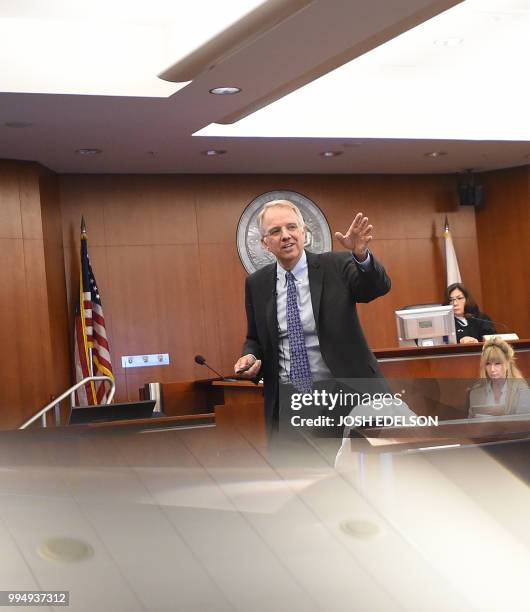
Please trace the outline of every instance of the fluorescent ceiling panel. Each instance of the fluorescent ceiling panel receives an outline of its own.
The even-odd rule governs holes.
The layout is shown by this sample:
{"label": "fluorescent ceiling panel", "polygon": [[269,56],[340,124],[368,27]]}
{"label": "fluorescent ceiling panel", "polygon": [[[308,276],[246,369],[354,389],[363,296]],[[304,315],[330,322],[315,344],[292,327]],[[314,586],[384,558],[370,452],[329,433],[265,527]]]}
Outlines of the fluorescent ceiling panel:
{"label": "fluorescent ceiling panel", "polygon": [[88,3],[75,0],[0,0],[0,91],[9,92],[158,97],[167,97],[184,87],[187,83],[169,83],[157,78],[157,74],[204,43],[260,4],[263,0],[231,0],[225,3],[214,0],[197,0],[190,2],[166,0],[92,0]]}
{"label": "fluorescent ceiling panel", "polygon": [[250,137],[392,138],[486,140],[530,140],[528,61],[530,57],[530,4],[528,0],[468,0],[462,3],[232,125],[212,124],[194,134],[199,136]]}

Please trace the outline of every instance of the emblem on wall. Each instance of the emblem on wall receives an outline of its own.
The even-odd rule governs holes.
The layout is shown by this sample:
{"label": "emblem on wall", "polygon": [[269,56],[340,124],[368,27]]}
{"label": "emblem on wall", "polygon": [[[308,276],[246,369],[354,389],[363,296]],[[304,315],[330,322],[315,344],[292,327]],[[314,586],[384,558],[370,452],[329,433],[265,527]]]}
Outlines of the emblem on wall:
{"label": "emblem on wall", "polygon": [[240,218],[237,229],[237,245],[239,256],[244,267],[249,274],[254,272],[266,265],[275,261],[275,257],[262,246],[257,223],[257,217],[263,205],[273,200],[284,199],[291,201],[300,209],[306,225],[306,233],[305,248],[314,253],[323,253],[331,250],[332,244],[331,232],[325,216],[314,202],[302,194],[287,190],[277,190],[264,193],[255,198],[246,208]]}

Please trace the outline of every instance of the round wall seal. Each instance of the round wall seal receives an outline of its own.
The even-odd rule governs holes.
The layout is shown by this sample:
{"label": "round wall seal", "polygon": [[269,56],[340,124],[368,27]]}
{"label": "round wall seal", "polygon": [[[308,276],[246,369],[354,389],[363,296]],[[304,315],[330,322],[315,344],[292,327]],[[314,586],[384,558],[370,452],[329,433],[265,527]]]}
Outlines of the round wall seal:
{"label": "round wall seal", "polygon": [[249,274],[254,272],[266,265],[275,261],[275,257],[262,246],[257,223],[257,217],[263,205],[273,200],[282,199],[291,201],[300,209],[306,225],[306,233],[305,248],[314,253],[323,253],[331,250],[332,244],[331,232],[325,216],[314,202],[302,194],[287,190],[275,190],[258,195],[244,210],[240,218],[237,229],[237,245],[239,256],[244,267]]}

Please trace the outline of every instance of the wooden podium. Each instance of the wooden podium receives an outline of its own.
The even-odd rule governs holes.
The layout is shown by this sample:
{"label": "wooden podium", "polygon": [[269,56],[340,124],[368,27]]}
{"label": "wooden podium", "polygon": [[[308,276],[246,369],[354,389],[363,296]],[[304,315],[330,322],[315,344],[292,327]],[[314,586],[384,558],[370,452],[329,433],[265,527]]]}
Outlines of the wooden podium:
{"label": "wooden podium", "polygon": [[250,440],[257,445],[266,444],[266,438],[263,405],[263,387],[252,382],[243,380],[233,381],[226,381],[218,379],[207,379],[203,380],[168,383],[162,383],[163,406],[164,414],[168,417],[181,417],[192,415],[214,414],[217,428],[225,435],[237,430]]}
{"label": "wooden podium", "polygon": [[227,433],[233,430],[238,430],[252,443],[257,446],[265,446],[267,442],[264,413],[263,386],[247,381],[228,382],[220,380],[214,380],[211,388],[223,391],[223,402],[215,406],[216,423],[220,430]]}

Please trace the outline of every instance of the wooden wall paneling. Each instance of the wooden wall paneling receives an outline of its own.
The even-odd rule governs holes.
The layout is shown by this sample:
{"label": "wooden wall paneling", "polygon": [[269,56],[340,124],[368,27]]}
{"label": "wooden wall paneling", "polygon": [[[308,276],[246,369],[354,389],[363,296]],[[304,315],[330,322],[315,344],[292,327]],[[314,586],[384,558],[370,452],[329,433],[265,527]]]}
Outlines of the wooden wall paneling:
{"label": "wooden wall paneling", "polygon": [[[395,346],[397,341],[393,311],[407,304],[437,302],[443,298],[445,271],[442,238],[442,230],[445,214],[458,219],[466,238],[454,240],[470,261],[476,266],[479,257],[461,240],[474,240],[475,230],[473,217],[468,215],[463,219],[454,211],[454,181],[452,177],[425,176],[421,177],[400,176],[384,177],[360,176],[351,178],[347,197],[353,204],[343,208],[332,207],[327,215],[331,226],[347,226],[353,215],[352,211],[360,210],[367,215],[374,226],[373,252],[383,262],[392,280],[392,289],[390,294],[369,305],[359,305],[361,320],[370,344],[375,347]],[[335,248],[342,248],[336,243]]]}
{"label": "wooden wall paneling", "polygon": [[20,212],[22,226],[23,238],[26,240],[30,239],[43,240],[43,232],[39,176],[39,168],[35,165],[29,165],[21,169],[19,176]]}
{"label": "wooden wall paneling", "polygon": [[409,239],[430,237],[432,233],[432,219],[438,213],[451,211],[454,207],[452,195],[453,181],[444,176],[391,176],[365,175],[352,177],[350,189],[350,198],[353,204],[353,209],[340,223],[345,224],[352,213],[360,210],[373,220],[375,240],[390,239]]}
{"label": "wooden wall paneling", "polygon": [[[23,398],[23,418],[28,418],[66,388],[59,386],[64,363],[64,347],[61,343],[61,338],[53,338],[51,322],[54,318],[53,305],[53,285],[48,285],[46,265],[44,211],[47,206],[58,205],[58,201],[54,202],[52,196],[57,194],[48,193],[48,203],[42,199],[39,166],[33,165],[20,170],[20,203],[24,242],[24,254],[26,285],[26,303],[27,313],[25,335],[28,342],[24,375],[25,380]],[[64,269],[64,260],[61,256],[61,269]],[[51,269],[50,274],[56,273]],[[65,298],[62,290],[61,297]]]}
{"label": "wooden wall paneling", "polygon": [[[197,245],[166,245],[155,248],[156,293],[159,304],[159,325],[163,340],[168,342],[172,363],[171,371],[165,367],[163,381],[178,380],[186,380],[192,378],[197,368],[194,358],[206,341],[206,331],[204,323],[204,304],[201,289],[199,251]],[[205,373],[203,369],[199,373],[199,378],[204,378]]]}
{"label": "wooden wall paneling", "polygon": [[24,381],[22,398],[23,404],[23,419],[28,418],[51,400],[55,390],[52,382],[54,378],[53,367],[53,344],[49,321],[50,314],[47,290],[43,240],[24,240],[25,279],[26,283],[24,300],[21,305],[25,313],[23,328],[24,332],[21,338],[24,354],[24,361],[20,374]]}
{"label": "wooden wall paneling", "polygon": [[227,176],[213,176],[201,177],[200,184],[197,180],[195,184],[196,211],[199,243],[204,244],[209,243],[235,245],[237,226],[240,217],[247,205],[259,194],[270,190],[267,185],[263,185],[263,181],[255,181],[254,175],[246,176],[231,175]]}
{"label": "wooden wall paneling", "polygon": [[477,237],[483,294],[483,308],[494,320],[506,323],[509,330],[518,333],[521,338],[530,337],[530,276],[529,272],[530,252],[530,166],[497,171],[479,175],[478,182],[484,186],[484,206],[476,210]]}
{"label": "wooden wall paneling", "polygon": [[[204,349],[198,352],[204,355],[213,367],[227,376],[233,375],[233,365],[240,355],[242,345],[246,332],[246,321],[244,313],[244,288],[246,273],[241,263],[234,244],[207,244],[200,244],[201,288],[203,297],[206,338]],[[202,376],[206,373],[203,368]]]}
{"label": "wooden wall paneling", "polygon": [[197,244],[197,230],[194,195],[187,177],[163,176],[117,176],[109,186],[104,182],[105,192],[96,194],[102,199],[104,210],[106,243],[118,246],[147,244],[154,245],[171,244]]}
{"label": "wooden wall paneling", "polygon": [[[54,224],[56,232],[61,232],[61,219],[57,192],[41,193],[41,170],[36,164],[11,162],[0,164],[0,199],[2,203],[0,218],[0,234],[13,236],[12,240],[2,239],[3,262],[2,279],[0,283],[0,309],[2,313],[2,346],[9,346],[11,357],[7,366],[2,368],[2,408],[0,420],[0,427],[8,428],[17,426],[49,401],[52,396],[63,390],[66,356],[65,346],[61,342],[59,324],[60,314],[54,308],[55,303],[65,299],[64,290],[55,280],[64,268],[64,258],[61,250],[55,250],[51,262],[45,246],[47,227],[44,218],[45,201],[55,209]],[[56,320],[59,327],[54,327]]]}
{"label": "wooden wall paneling", "polygon": [[[6,350],[0,371],[1,397],[0,428],[13,428],[21,422],[26,411],[25,394],[34,389],[34,380],[30,369],[33,364],[27,361],[31,358],[33,338],[29,335],[27,290],[25,244],[23,240],[20,185],[22,173],[30,169],[29,164],[20,165],[8,162],[1,162],[0,168],[0,248],[2,267],[0,278],[0,319],[2,323],[0,330],[0,343]],[[36,307],[41,307],[37,302]]]}
{"label": "wooden wall paneling", "polygon": [[[67,302],[68,332],[71,348],[73,348],[73,336],[74,314],[75,302],[79,288],[79,245],[72,244],[68,246],[63,246],[65,279]],[[89,241],[89,254],[92,249]],[[96,270],[96,279],[98,278]]]}
{"label": "wooden wall paneling", "polygon": [[[121,385],[126,385],[128,398],[138,398],[137,390],[146,382],[160,381],[165,382],[192,379],[194,372],[194,356],[205,343],[204,325],[202,319],[203,306],[200,286],[198,252],[196,245],[161,245],[149,246],[108,247],[109,286],[106,291],[105,313],[111,313],[111,345],[116,376]],[[169,366],[139,368],[122,370],[120,361],[122,355],[152,354],[169,352],[171,362]]]}
{"label": "wooden wall paneling", "polygon": [[108,197],[114,176],[84,175],[61,175],[59,179],[59,188],[63,229],[63,244],[65,248],[74,247],[78,252],[79,248],[81,216],[84,216],[87,226],[89,245],[89,253],[91,245],[105,244],[105,234],[103,198]]}
{"label": "wooden wall paneling", "polygon": [[[185,188],[185,178],[164,176],[136,176],[82,177],[65,177],[62,186],[63,205],[66,210],[64,221],[65,228],[74,227],[75,247],[66,255],[70,260],[67,266],[71,286],[77,288],[79,235],[77,229],[81,215],[85,215],[88,228],[89,252],[101,292],[110,340],[114,367],[118,375],[117,382],[120,392],[127,388],[140,386],[149,381],[162,379],[169,368],[146,368],[137,374],[129,370],[120,378],[119,364],[121,355],[162,351],[160,335],[152,334],[153,321],[170,321],[175,306],[163,313],[142,313],[152,296],[153,303],[164,304],[165,289],[174,285],[174,279],[165,279],[163,283],[150,283],[172,263],[164,260],[146,270],[142,265],[144,258],[137,253],[132,259],[140,266],[126,267],[129,279],[122,274],[122,260],[117,255],[117,263],[112,259],[118,251],[112,249],[120,245],[146,245],[150,252],[159,245],[196,244],[196,226],[193,193]],[[117,339],[121,336],[113,332],[113,320],[121,331],[122,310],[113,308],[113,303],[120,304],[119,294],[124,288],[133,305],[137,305],[139,310],[136,321],[128,321],[130,332],[123,331],[123,342]],[[102,270],[103,266],[113,280],[108,284]],[[182,267],[186,266],[187,258],[177,259]],[[75,296],[71,295],[69,301],[71,311]],[[106,248],[102,251],[97,249],[98,244]],[[137,388],[131,397],[137,397]],[[186,298],[184,290],[181,297]]]}
{"label": "wooden wall paneling", "polygon": [[62,223],[58,180],[56,175],[48,172],[41,172],[39,179],[39,188],[41,205],[42,227],[44,246],[44,263],[45,267],[48,303],[48,320],[53,348],[53,362],[52,377],[50,381],[55,396],[59,395],[72,384],[72,351],[69,341],[69,320],[67,306],[67,291],[65,271],[65,257],[63,243]]}
{"label": "wooden wall paneling", "polygon": [[[2,391],[0,397],[1,417],[0,428],[5,429],[14,427],[22,422],[22,391],[25,384],[25,378],[23,374],[26,370],[26,350],[25,333],[26,329],[25,286],[24,250],[22,241],[17,239],[11,239],[1,238],[0,243],[0,258],[2,262],[2,270],[0,276],[0,319],[3,323],[0,327],[0,345],[5,349],[0,370],[0,387]],[[10,347],[8,353],[5,347]]]}
{"label": "wooden wall paneling", "polygon": [[391,292],[369,304],[360,304],[358,308],[361,320],[370,346],[377,348],[398,346],[394,311],[412,304],[437,302],[441,297],[440,293],[442,289],[439,278],[433,272],[438,255],[430,239],[392,240],[383,240],[374,241],[373,247],[374,255],[379,258],[385,267],[392,283]]}
{"label": "wooden wall paneling", "polygon": [[[247,274],[237,253],[236,240],[237,225],[240,217],[247,205],[259,194],[271,190],[269,177],[261,177],[256,181],[254,176],[237,176],[215,177],[209,176],[202,182],[196,196],[196,206],[201,272],[201,286],[204,308],[204,322],[206,335],[205,346],[198,352],[204,355],[213,367],[227,376],[233,373],[233,365],[239,356],[246,331],[244,304],[244,284]],[[204,367],[196,367],[195,375],[200,378],[205,375]]]}
{"label": "wooden wall paneling", "polygon": [[0,238],[22,238],[22,220],[20,206],[20,192],[19,181],[20,167],[16,164],[0,161]]}
{"label": "wooden wall paneling", "polygon": [[[98,283],[104,311],[107,332],[117,389],[116,393],[117,399],[137,399],[137,388],[144,384],[137,381],[132,370],[124,370],[121,366],[121,355],[131,355],[146,352],[146,339],[156,318],[156,310],[154,306],[153,293],[149,284],[152,279],[149,274],[144,272],[145,264],[150,261],[146,254],[151,252],[152,247],[110,247],[106,245],[92,246],[89,239],[89,250],[92,267]],[[130,382],[136,392],[131,395],[128,391]]]}
{"label": "wooden wall paneling", "polygon": [[[64,175],[59,177],[59,193],[61,208],[64,257],[65,257],[65,271],[68,323],[68,329],[71,350],[73,350],[73,332],[75,303],[79,286],[79,265],[80,235],[81,219],[83,215],[87,226],[89,255],[93,262],[93,249],[99,245],[105,244],[104,212],[102,199],[112,183],[112,177],[87,175]],[[100,282],[100,272],[97,265],[95,271],[96,279]],[[105,309],[105,297],[103,293],[103,305]]]}

